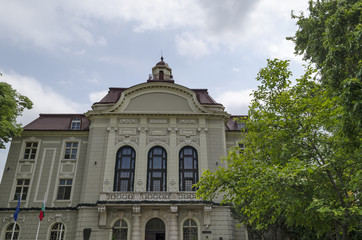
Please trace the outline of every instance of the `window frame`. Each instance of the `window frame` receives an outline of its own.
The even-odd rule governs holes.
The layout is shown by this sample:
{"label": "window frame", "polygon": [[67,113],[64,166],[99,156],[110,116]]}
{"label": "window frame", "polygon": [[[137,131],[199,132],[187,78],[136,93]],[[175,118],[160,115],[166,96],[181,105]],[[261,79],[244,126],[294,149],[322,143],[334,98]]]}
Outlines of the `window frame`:
{"label": "window frame", "polygon": [[[49,229],[49,240],[62,240],[66,239],[65,234],[66,236],[66,228],[64,223],[62,222],[56,222],[50,226]],[[59,235],[61,231],[62,232],[61,237],[61,239]],[[55,236],[52,236],[53,233],[55,233]],[[57,226],[56,228],[54,227]],[[53,238],[54,237],[56,238]]]}
{"label": "window frame", "polygon": [[[68,160],[76,160],[78,157],[79,142],[80,141],[75,141],[67,140],[69,141],[65,141],[64,146],[63,159]],[[68,144],[71,144],[69,147]],[[66,152],[69,150],[69,153]],[[76,146],[73,145],[76,144]],[[74,152],[75,150],[75,154]]]}
{"label": "window frame", "polygon": [[[158,146],[154,146],[148,151],[147,164],[147,191],[161,191],[159,192],[167,191],[167,152],[164,147]],[[161,168],[154,168],[155,163],[154,161],[156,157],[161,157]],[[159,190],[154,190],[156,185],[155,186],[156,181],[160,181],[160,186]],[[161,149],[161,154],[154,153],[157,149]],[[156,174],[157,173],[161,174],[159,176],[155,176]]]}
{"label": "window frame", "polygon": [[[185,236],[185,230],[188,229],[197,230],[193,232],[196,234],[196,240],[200,239],[199,238],[198,234],[199,228],[197,222],[190,218],[189,218],[185,220],[182,225],[182,238],[183,240],[187,240],[189,239],[194,240],[195,235],[189,236],[192,238],[186,237]],[[191,224],[194,223],[194,225]]]}
{"label": "window frame", "polygon": [[[56,200],[59,201],[70,201],[72,196],[73,180],[72,178],[60,178],[58,182],[58,188],[56,196]],[[72,181],[71,182],[69,185],[68,181]],[[62,182],[62,181],[65,181],[63,185]],[[62,193],[60,193],[60,192],[62,188]],[[69,194],[69,198],[65,198],[68,196]],[[58,197],[61,196],[61,198]]]}
{"label": "window frame", "polygon": [[[20,193],[21,195],[21,201],[26,201],[29,192],[30,184],[30,178],[18,178],[20,179],[16,179],[16,183],[15,187],[13,200],[16,201],[20,200],[19,199]],[[19,181],[21,181],[23,182],[19,184]],[[27,184],[24,183],[28,182],[27,183]],[[26,191],[23,190],[27,189],[26,190]],[[20,189],[19,191],[17,190]],[[24,196],[25,194],[25,198]]]}
{"label": "window frame", "polygon": [[[36,158],[38,150],[39,144],[39,142],[37,141],[25,141],[23,155],[23,159],[26,160],[34,161]],[[30,151],[27,153],[28,149]],[[30,144],[30,146],[27,145]],[[35,144],[36,146],[33,145]]]}
{"label": "window frame", "polygon": [[[115,169],[114,178],[114,182],[113,191],[127,192],[128,191],[134,191],[134,185],[135,169],[136,153],[133,147],[127,145],[122,147],[117,151]],[[127,156],[128,157],[130,158],[130,168],[126,168],[122,169],[123,161],[126,161]],[[123,190],[122,187],[122,181],[128,181],[127,188],[127,190]],[[129,154],[127,154],[122,151],[128,149],[132,152]],[[122,177],[122,173],[129,173],[128,177]]]}
{"label": "window frame", "polygon": [[[196,191],[197,189],[196,187],[192,187],[192,186],[198,182],[199,178],[199,168],[198,153],[196,149],[194,147],[190,146],[185,146],[179,150],[179,191]],[[191,149],[192,153],[191,154],[187,154],[188,157],[192,157],[192,168],[184,168],[185,164],[184,160],[185,156],[185,150],[187,149]],[[186,181],[190,181],[191,180],[192,182],[191,189],[187,189]],[[192,177],[185,177],[186,173],[188,173],[192,175]]]}
{"label": "window frame", "polygon": [[82,119],[79,117],[76,117],[72,118],[70,126],[70,130],[80,130],[82,125]]}
{"label": "window frame", "polygon": [[[9,240],[11,239],[12,231],[14,227],[14,223],[15,225],[14,236],[13,240],[16,240],[21,239],[20,236],[21,229],[19,224],[17,222],[13,222],[8,224],[3,228],[4,230],[4,234],[0,237],[3,237],[0,239]],[[11,237],[7,238],[7,234],[9,234],[10,232],[10,236]]]}
{"label": "window frame", "polygon": [[[123,219],[119,219],[115,221],[112,226],[112,239],[113,239],[116,237],[114,236],[116,231],[119,231],[122,232],[122,230],[125,237],[125,239],[120,239],[123,240],[128,240],[129,228],[127,221],[126,221]],[[118,223],[119,223],[119,228],[118,226],[114,226]],[[125,224],[126,226],[123,225]],[[125,234],[124,232],[125,229]]]}

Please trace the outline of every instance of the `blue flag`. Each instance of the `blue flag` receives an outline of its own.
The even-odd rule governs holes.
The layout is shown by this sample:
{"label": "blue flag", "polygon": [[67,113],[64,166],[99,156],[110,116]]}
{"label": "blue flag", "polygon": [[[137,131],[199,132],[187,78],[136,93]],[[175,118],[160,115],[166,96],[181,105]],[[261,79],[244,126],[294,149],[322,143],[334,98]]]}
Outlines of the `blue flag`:
{"label": "blue flag", "polygon": [[15,210],[14,217],[14,221],[16,222],[18,218],[18,214],[20,210],[20,207],[21,197],[20,195],[17,206]]}

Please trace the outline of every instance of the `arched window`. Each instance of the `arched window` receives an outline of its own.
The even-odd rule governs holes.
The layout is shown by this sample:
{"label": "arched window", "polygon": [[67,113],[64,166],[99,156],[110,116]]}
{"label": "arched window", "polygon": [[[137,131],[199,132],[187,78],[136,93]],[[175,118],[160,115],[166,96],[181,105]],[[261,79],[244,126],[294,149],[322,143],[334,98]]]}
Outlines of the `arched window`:
{"label": "arched window", "polygon": [[166,167],[167,161],[167,154],[164,148],[157,146],[158,147],[154,147],[149,151],[148,156],[148,160],[147,181],[147,191],[166,191],[166,177],[167,165]]}
{"label": "arched window", "polygon": [[159,71],[159,80],[164,80],[164,73],[161,69],[161,71]]}
{"label": "arched window", "polygon": [[53,224],[51,228],[50,235],[50,240],[64,240],[65,238],[65,227],[63,223],[58,223],[60,222]]}
{"label": "arched window", "polygon": [[116,158],[115,174],[114,181],[114,191],[133,191],[134,185],[135,160],[135,151],[132,147],[128,146],[124,146],[118,150]]}
{"label": "arched window", "polygon": [[126,222],[122,220],[117,220],[119,221],[116,221],[112,229],[112,240],[127,240],[128,228],[128,227]]}
{"label": "arched window", "polygon": [[191,219],[189,219],[185,221],[183,227],[183,240],[197,240],[198,238],[198,236],[197,231],[198,233],[197,224]]}
{"label": "arched window", "polygon": [[[12,223],[8,225],[5,230],[5,238],[3,239],[8,240],[12,239],[13,228],[14,230],[14,237],[13,235],[13,240],[17,240],[21,238],[19,238],[20,229],[19,224],[18,225],[17,223]],[[15,224],[16,224],[15,227],[15,229],[14,229],[14,225]]]}
{"label": "arched window", "polygon": [[192,147],[189,146],[182,148],[179,153],[179,173],[180,177],[179,181],[180,187],[180,191],[194,191],[197,189],[196,188],[192,186],[198,182],[198,160],[197,151]]}

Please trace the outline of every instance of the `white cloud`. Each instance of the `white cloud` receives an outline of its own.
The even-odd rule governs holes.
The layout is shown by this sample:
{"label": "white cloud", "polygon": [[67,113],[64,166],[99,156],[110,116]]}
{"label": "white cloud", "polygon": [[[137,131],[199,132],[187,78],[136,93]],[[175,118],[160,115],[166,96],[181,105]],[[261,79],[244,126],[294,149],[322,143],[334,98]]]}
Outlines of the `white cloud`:
{"label": "white cloud", "polygon": [[108,91],[104,90],[106,91],[93,92],[89,94],[89,99],[91,102],[92,103],[98,102],[104,97],[107,95]]}
{"label": "white cloud", "polygon": [[232,71],[237,72],[241,71],[240,70],[240,69],[234,66],[232,67]]}
{"label": "white cloud", "polygon": [[217,102],[219,102],[223,104],[226,109],[227,112],[234,114],[246,114],[248,113],[249,105],[253,97],[249,95],[253,92],[252,88],[247,90],[235,91],[230,91],[224,92],[215,98]]}
{"label": "white cloud", "polygon": [[27,96],[33,103],[33,108],[30,110],[24,110],[23,115],[19,119],[20,122],[25,125],[37,118],[40,113],[82,113],[86,111],[88,107],[75,102],[68,99],[64,96],[59,94],[49,87],[45,86],[33,77],[25,76],[18,74],[14,72],[9,72],[1,71],[3,75],[0,80],[8,83],[21,94]]}
{"label": "white cloud", "polygon": [[[101,3],[95,0],[68,0],[62,1],[50,0],[46,1],[36,0],[28,2],[17,0],[2,2],[2,9],[6,9],[0,16],[0,37],[15,42],[30,43],[36,46],[51,49],[57,49],[61,46],[65,49],[73,43],[84,43],[88,45],[98,45],[103,46],[107,44],[107,39],[96,31],[98,24],[105,24],[98,26],[113,25],[122,28],[125,24],[136,32],[153,31],[166,31],[173,35],[178,54],[195,59],[215,53],[223,47],[233,50],[240,46],[249,48],[253,47],[259,49],[264,46],[269,52],[283,47],[278,46],[283,38],[287,36],[289,32],[282,33],[281,29],[289,28],[293,34],[295,30],[295,26],[290,18],[291,9],[298,11],[307,9],[307,1],[293,0],[206,0],[180,0],[176,1],[162,0],[135,0],[131,1],[121,0],[106,0]],[[271,47],[263,45],[256,46],[255,42],[263,40],[273,39]]]}

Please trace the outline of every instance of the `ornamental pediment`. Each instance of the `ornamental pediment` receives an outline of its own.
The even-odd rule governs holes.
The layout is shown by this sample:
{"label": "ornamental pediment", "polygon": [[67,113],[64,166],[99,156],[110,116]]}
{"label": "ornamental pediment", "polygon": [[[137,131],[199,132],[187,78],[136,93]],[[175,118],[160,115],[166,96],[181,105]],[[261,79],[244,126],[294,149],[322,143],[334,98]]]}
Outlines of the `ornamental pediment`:
{"label": "ornamental pediment", "polygon": [[130,88],[122,92],[122,94],[118,101],[112,106],[101,111],[103,113],[116,113],[139,114],[188,114],[211,113],[210,111],[201,105],[197,99],[196,94],[191,90],[180,85],[167,83],[145,83]]}

